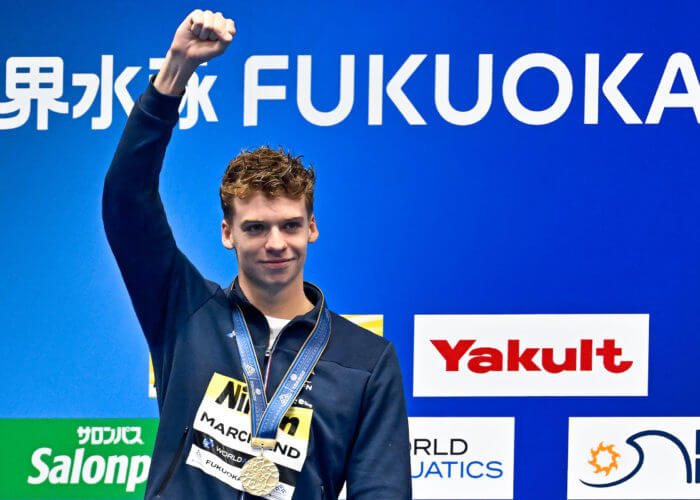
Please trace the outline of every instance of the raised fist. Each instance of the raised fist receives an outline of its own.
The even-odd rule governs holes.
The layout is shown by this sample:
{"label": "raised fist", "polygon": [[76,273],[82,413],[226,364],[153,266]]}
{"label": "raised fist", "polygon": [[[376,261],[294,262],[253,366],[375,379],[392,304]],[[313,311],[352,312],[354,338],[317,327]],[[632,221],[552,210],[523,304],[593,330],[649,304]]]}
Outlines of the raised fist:
{"label": "raised fist", "polygon": [[189,14],[177,29],[170,50],[174,56],[185,59],[196,67],[200,64],[224,53],[236,32],[235,26],[232,19],[224,18],[221,12],[214,13],[209,10],[204,11],[197,9]]}

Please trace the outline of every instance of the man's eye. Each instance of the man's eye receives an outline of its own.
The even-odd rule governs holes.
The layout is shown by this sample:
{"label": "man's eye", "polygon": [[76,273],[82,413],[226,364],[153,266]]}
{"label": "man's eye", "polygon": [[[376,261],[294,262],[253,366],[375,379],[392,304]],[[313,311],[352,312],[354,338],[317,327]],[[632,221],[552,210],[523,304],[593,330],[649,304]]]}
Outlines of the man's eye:
{"label": "man's eye", "polygon": [[245,232],[256,234],[256,233],[260,233],[264,228],[262,224],[250,224],[252,225],[245,226],[244,229]]}
{"label": "man's eye", "polygon": [[295,231],[293,230],[298,230],[301,226],[302,225],[298,222],[289,222],[285,224],[285,229]]}

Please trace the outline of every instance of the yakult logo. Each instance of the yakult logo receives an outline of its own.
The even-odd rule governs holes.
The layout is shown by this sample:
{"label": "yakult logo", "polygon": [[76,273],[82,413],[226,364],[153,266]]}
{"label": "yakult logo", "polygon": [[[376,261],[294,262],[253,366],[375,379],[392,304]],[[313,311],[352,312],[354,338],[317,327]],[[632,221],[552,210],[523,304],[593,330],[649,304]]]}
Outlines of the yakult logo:
{"label": "yakult logo", "polygon": [[414,396],[638,396],[647,394],[648,364],[648,315],[640,314],[613,315],[416,315],[415,320],[415,359]]}
{"label": "yakult logo", "polygon": [[521,347],[521,342],[516,339],[508,340],[505,352],[493,347],[480,347],[472,348],[478,340],[472,339],[458,341],[453,348],[446,339],[430,341],[446,362],[445,371],[458,371],[460,361],[466,354],[470,357],[465,365],[466,369],[474,373],[487,373],[493,371],[545,371],[551,373],[560,373],[566,371],[593,371],[594,356],[601,358],[601,364],[604,369],[612,373],[623,373],[632,367],[633,361],[617,361],[623,350],[617,347],[615,339],[604,339],[601,347],[594,349],[593,339],[581,339],[579,347],[565,348],[562,362],[555,360],[555,347]]}

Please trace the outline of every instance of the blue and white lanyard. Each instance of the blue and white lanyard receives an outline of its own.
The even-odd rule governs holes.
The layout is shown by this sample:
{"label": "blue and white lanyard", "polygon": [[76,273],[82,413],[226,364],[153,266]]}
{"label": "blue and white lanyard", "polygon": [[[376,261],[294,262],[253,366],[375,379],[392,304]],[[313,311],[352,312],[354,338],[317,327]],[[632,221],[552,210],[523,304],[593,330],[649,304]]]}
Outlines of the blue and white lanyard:
{"label": "blue and white lanyard", "polygon": [[233,311],[234,333],[251,400],[251,424],[252,438],[275,439],[280,422],[300,391],[324,351],[330,336],[330,313],[324,301],[315,326],[306,339],[268,404],[261,372],[246,321],[238,305]]}

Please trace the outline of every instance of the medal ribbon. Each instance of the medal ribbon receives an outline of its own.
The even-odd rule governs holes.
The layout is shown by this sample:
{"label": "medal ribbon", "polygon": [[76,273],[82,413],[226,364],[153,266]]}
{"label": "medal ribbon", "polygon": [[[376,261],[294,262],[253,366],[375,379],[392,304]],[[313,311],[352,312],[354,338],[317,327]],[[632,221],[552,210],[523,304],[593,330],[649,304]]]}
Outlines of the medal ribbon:
{"label": "medal ribbon", "polygon": [[323,299],[321,310],[315,326],[306,339],[268,404],[261,372],[254,349],[251,336],[241,310],[238,306],[233,310],[234,332],[243,369],[249,391],[251,402],[251,415],[253,438],[275,439],[280,422],[295,399],[317,363],[327,344],[330,334],[330,314]]}

